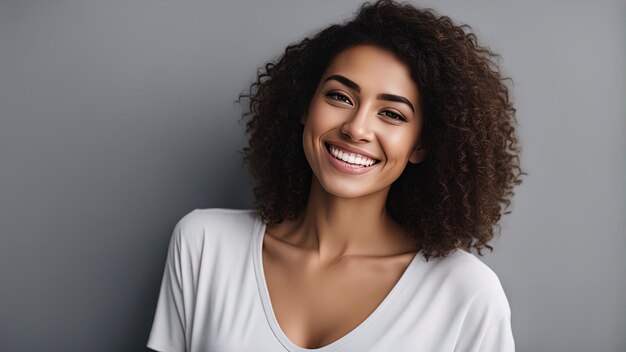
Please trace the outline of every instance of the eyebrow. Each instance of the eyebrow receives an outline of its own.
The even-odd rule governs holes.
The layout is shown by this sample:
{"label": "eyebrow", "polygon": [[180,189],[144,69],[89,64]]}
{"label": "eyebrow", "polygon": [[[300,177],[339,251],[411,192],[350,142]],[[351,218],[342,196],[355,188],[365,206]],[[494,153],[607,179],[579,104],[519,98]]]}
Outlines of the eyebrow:
{"label": "eyebrow", "polygon": [[[377,94],[377,99],[395,102],[403,103],[409,106],[414,113],[416,111],[410,101],[406,98],[401,96],[390,94],[385,93]],[[360,87],[353,81],[344,76],[340,75],[332,75],[327,78],[324,82],[331,80],[335,80],[341,83],[355,91],[360,93]]]}

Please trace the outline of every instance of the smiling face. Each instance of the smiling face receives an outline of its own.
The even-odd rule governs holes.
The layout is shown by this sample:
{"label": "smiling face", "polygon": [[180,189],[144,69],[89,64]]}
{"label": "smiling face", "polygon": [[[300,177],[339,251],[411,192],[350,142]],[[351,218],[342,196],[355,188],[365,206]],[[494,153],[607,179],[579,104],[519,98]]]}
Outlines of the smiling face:
{"label": "smiling face", "polygon": [[407,162],[418,163],[424,159],[425,151],[418,148],[422,125],[422,118],[420,112],[418,88],[411,78],[409,67],[389,51],[373,46],[361,45],[344,50],[336,56],[322,76],[309,107],[308,114],[300,119],[304,123],[303,144],[306,157],[318,181],[326,191],[338,197],[351,198],[369,195],[382,191],[387,192],[392,183],[402,174]]}

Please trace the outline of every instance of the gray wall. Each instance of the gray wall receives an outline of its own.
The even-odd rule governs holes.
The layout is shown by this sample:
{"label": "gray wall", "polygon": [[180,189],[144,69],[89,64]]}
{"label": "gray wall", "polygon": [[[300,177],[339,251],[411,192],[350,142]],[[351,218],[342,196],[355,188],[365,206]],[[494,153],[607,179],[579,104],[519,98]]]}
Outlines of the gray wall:
{"label": "gray wall", "polygon": [[[343,19],[355,10],[359,1],[292,1],[238,2],[126,0],[88,1],[68,0],[46,1],[0,1],[0,273],[0,351],[143,351],[155,306],[169,237],[176,221],[191,209],[207,207],[250,207],[252,199],[249,179],[236,152],[246,143],[238,119],[241,108],[232,102],[250,83],[257,67],[280,52],[287,44],[329,23]],[[626,6],[623,1],[428,1],[420,2],[473,27],[483,41],[502,54],[504,71],[514,78],[524,166],[529,176],[517,191],[513,214],[504,219],[502,235],[495,243],[496,251],[483,258],[499,275],[511,303],[513,325],[518,351],[625,351],[626,240],[625,55]]]}

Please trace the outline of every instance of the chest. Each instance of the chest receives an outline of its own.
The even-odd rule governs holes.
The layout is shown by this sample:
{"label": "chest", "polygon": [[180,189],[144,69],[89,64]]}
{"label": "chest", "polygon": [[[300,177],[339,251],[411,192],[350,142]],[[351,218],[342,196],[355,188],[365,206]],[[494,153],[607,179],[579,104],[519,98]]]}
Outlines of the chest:
{"label": "chest", "polygon": [[275,317],[283,332],[293,343],[306,348],[318,348],[329,344],[341,338],[356,328],[377,309],[397,283],[413,256],[409,255],[387,260],[356,260],[346,261],[324,270],[313,269],[305,263],[296,259],[281,258],[263,253],[263,260],[265,277]]}

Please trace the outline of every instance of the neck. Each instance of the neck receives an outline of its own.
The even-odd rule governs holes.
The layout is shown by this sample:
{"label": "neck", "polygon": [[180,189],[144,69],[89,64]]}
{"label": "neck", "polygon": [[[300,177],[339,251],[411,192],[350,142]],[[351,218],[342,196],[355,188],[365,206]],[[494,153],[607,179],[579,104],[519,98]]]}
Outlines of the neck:
{"label": "neck", "polygon": [[325,191],[316,178],[313,177],[307,205],[297,222],[297,229],[299,245],[316,253],[320,260],[330,262],[336,261],[345,256],[372,256],[397,254],[402,251],[406,252],[408,242],[400,225],[395,222],[389,215],[386,209],[386,204],[389,188],[384,189],[376,193],[362,197],[349,199],[337,197]]}

